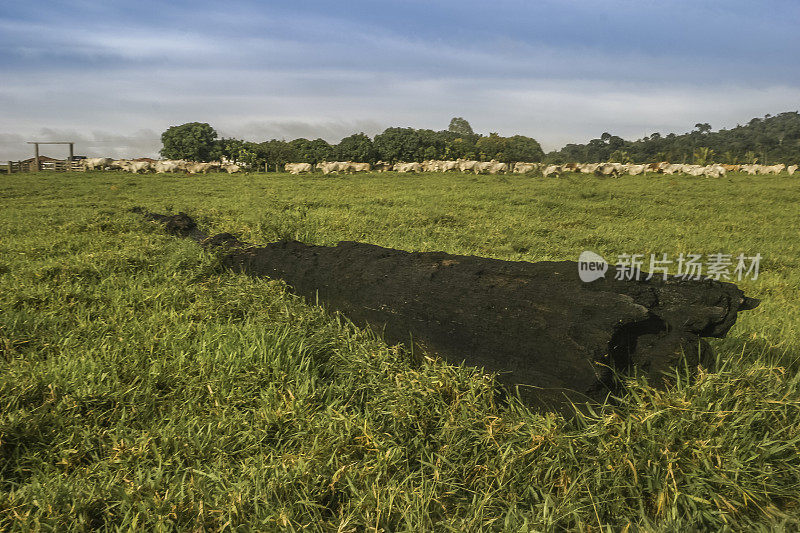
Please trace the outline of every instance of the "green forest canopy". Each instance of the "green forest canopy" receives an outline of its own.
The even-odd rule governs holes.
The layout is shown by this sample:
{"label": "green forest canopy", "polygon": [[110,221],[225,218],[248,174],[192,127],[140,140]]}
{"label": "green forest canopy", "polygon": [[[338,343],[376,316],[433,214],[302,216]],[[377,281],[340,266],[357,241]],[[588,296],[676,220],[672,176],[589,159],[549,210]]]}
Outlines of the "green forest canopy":
{"label": "green forest canopy", "polygon": [[707,123],[697,123],[693,131],[680,135],[655,133],[630,142],[607,132],[585,144],[568,144],[562,149],[545,154],[536,139],[520,135],[505,137],[493,132],[487,136],[474,133],[468,121],[460,117],[453,118],[447,130],[438,130],[391,127],[372,138],[362,133],[353,134],[333,145],[322,139],[273,140],[254,142],[231,138],[217,139],[217,132],[208,124],[195,122],[169,128],[162,135],[162,157],[206,161],[226,157],[254,167],[291,162],[317,163],[322,161],[347,160],[372,163],[376,162],[419,161],[434,159],[457,159],[496,160],[511,163],[519,161],[534,162],[595,162],[610,161],[640,163],[662,161],[677,163],[754,163],[771,164],[780,162],[790,164],[800,162],[800,113],[787,112],[776,115],[754,118],[744,125],[716,131]]}
{"label": "green forest canopy", "polygon": [[763,118],[754,118],[746,124],[714,132],[708,123],[697,123],[693,131],[680,135],[672,133],[665,136],[655,133],[634,141],[627,141],[608,133],[603,133],[600,138],[591,140],[585,144],[569,144],[560,150],[547,154],[546,160],[554,162],[594,162],[609,161],[641,163],[663,161],[674,163],[720,163],[733,164],[756,163],[767,164],[782,163],[791,164],[800,162],[800,115],[797,111],[781,113],[774,116],[768,114]]}

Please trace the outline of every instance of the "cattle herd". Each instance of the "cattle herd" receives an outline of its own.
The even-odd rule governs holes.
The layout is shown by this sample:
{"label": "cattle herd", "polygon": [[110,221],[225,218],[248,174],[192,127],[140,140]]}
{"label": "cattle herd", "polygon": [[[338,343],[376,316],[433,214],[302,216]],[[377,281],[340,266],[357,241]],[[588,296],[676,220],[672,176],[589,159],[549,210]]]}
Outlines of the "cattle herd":
{"label": "cattle herd", "polygon": [[[314,165],[307,163],[286,163],[283,170],[294,175],[319,171],[326,175],[334,173],[381,172],[393,171],[401,173],[440,172],[455,172],[481,174],[499,174],[504,173],[529,174],[536,173],[545,176],[559,176],[566,173],[577,173],[616,177],[623,175],[641,175],[646,173],[681,174],[719,178],[729,172],[743,172],[750,175],[763,174],[778,174],[786,170],[790,176],[798,169],[798,165],[787,166],[783,164],[769,165],[750,164],[740,165],[714,164],[707,165],[673,164],[666,162],[646,164],[598,163],[570,163],[562,165],[519,162],[512,164],[495,161],[458,160],[430,160],[421,162],[398,162],[394,164],[380,161],[374,164],[353,162],[321,162]],[[168,173],[185,172],[190,174],[205,173],[212,171],[224,171],[230,174],[242,171],[244,166],[231,162],[197,162],[182,160],[115,160],[108,158],[89,158],[81,160],[85,170],[97,170],[118,169],[134,173]]]}
{"label": "cattle herd", "polygon": [[308,163],[287,163],[284,170],[292,174],[311,173],[316,169],[324,174],[337,173],[376,172],[395,171],[401,173],[436,172],[456,172],[482,174],[514,173],[519,174],[540,173],[544,176],[557,176],[569,172],[605,176],[638,175],[647,173],[682,174],[693,176],[722,177],[728,172],[744,172],[751,175],[762,174],[778,174],[785,170],[791,175],[798,169],[798,165],[777,164],[769,166],[756,164],[740,165],[713,164],[709,165],[674,164],[667,162],[644,164],[599,163],[572,163],[559,165],[521,162],[510,164],[492,160],[487,162],[460,159],[456,160],[431,160],[420,162],[400,162],[393,164],[380,161],[375,164],[347,162],[322,162],[313,166]]}
{"label": "cattle herd", "polygon": [[242,171],[242,167],[234,163],[226,162],[197,162],[182,160],[160,160],[156,161],[136,160],[116,160],[109,158],[87,158],[80,161],[85,170],[113,170],[117,169],[134,173],[145,173],[149,172],[162,173],[168,173],[185,172],[190,174],[205,173],[216,170],[228,172],[230,174]]}

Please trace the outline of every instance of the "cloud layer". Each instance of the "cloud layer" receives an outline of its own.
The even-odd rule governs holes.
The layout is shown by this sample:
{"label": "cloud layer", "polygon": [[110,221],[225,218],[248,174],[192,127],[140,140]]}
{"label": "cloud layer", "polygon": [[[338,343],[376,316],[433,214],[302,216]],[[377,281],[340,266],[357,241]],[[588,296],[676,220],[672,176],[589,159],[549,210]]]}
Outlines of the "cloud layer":
{"label": "cloud layer", "polygon": [[171,125],[192,121],[210,122],[222,135],[251,139],[321,137],[333,142],[359,130],[372,135],[391,125],[443,129],[453,115],[468,118],[476,131],[533,135],[548,149],[598,136],[605,130],[625,137],[689,130],[695,122],[710,122],[715,128],[732,126],[756,116],[796,109],[800,94],[800,76],[794,55],[800,48],[800,33],[793,27],[800,13],[797,2],[771,1],[760,3],[757,11],[751,2],[680,2],[589,1],[420,2],[415,0],[372,2],[357,0],[344,5],[329,2],[137,3],[73,3],[16,4],[0,16],[0,65],[6,75],[0,89],[0,159],[28,157],[27,140],[77,140],[79,153],[120,156],[155,155],[160,145],[159,133]]}

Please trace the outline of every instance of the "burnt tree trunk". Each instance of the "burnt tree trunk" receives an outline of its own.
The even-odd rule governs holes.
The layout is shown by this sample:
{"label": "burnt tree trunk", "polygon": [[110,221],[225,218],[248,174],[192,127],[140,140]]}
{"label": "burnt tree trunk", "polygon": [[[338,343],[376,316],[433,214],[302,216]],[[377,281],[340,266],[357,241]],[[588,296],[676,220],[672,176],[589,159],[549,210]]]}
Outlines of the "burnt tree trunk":
{"label": "burnt tree trunk", "polygon": [[335,247],[308,245],[294,241],[275,242],[259,247],[248,246],[227,233],[208,238],[185,213],[170,217],[150,214],[149,218],[166,223],[166,231],[195,239],[205,246],[224,246],[223,264],[235,270],[285,280],[294,292],[339,311],[358,324],[369,325],[390,342],[412,342],[456,364],[463,362],[497,373],[504,384],[517,387],[522,398],[536,407],[561,408],[569,401],[601,400],[613,386],[612,367],[625,372],[637,368],[660,383],[659,374],[687,357],[694,366],[709,352],[703,337],[723,337],[734,324],[738,311],[755,308],[759,301],[747,297],[732,283],[654,278],[647,281],[619,281],[604,278],[587,284],[579,280],[577,262],[516,262],[435,252],[423,253],[403,251],[355,242],[341,242]]}

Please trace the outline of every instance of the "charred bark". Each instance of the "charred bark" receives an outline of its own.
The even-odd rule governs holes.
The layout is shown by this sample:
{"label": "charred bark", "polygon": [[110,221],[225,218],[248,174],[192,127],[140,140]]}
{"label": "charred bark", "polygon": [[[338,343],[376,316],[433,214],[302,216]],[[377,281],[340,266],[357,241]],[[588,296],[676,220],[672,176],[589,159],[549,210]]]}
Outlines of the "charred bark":
{"label": "charred bark", "polygon": [[228,233],[207,237],[189,217],[183,213],[174,216],[146,215],[165,224],[167,232],[192,238],[207,247],[222,246],[225,266],[253,275],[284,279],[296,294],[320,301],[360,324],[372,326],[390,342],[412,342],[457,364],[463,362],[498,373],[500,382],[518,387],[521,397],[534,406],[561,409],[567,401],[601,400],[614,387],[612,367],[627,373],[636,368],[660,383],[660,373],[688,358],[690,366],[699,363],[710,351],[702,337],[723,337],[734,324],[738,312],[756,307],[759,301],[745,296],[734,284],[709,280],[695,281],[676,278],[629,281],[601,279],[587,284],[579,280],[577,262],[515,262],[434,252],[409,252],[354,242],[341,242],[335,247],[308,245],[294,241],[273,242],[259,247],[246,245]]}

